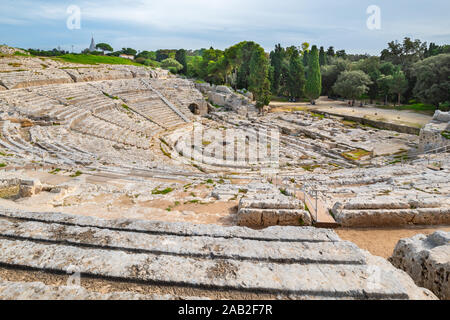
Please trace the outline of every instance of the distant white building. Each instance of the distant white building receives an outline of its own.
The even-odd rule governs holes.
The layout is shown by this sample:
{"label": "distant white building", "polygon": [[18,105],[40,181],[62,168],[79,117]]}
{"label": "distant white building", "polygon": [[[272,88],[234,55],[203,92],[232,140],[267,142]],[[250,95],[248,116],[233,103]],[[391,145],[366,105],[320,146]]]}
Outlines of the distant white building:
{"label": "distant white building", "polygon": [[133,55],[121,54],[120,53],[119,57],[131,60],[134,60],[134,56]]}

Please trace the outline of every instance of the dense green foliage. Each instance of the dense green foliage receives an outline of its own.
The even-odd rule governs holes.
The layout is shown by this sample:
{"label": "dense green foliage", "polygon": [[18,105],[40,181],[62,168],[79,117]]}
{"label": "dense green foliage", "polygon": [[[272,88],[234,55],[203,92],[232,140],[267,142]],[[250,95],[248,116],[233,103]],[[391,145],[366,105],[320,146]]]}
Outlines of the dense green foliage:
{"label": "dense green foliage", "polygon": [[319,58],[319,53],[316,46],[314,45],[311,50],[309,54],[309,60],[308,65],[307,78],[305,90],[306,95],[309,99],[313,101],[319,97],[322,91],[322,82],[320,69]]}
{"label": "dense green foliage", "polygon": [[269,63],[263,48],[259,47],[253,50],[249,65],[248,88],[254,95],[256,101],[256,105],[259,109],[269,104],[271,95],[270,90],[270,82],[268,77],[269,73]]}
{"label": "dense green foliage", "polygon": [[[100,43],[95,47],[101,51],[82,54],[70,54],[66,51],[55,49],[47,51],[28,49],[30,55],[54,57],[69,62],[87,64],[130,64],[164,68],[187,77],[219,85],[227,85],[235,89],[246,89],[251,91],[259,107],[267,105],[272,97],[281,101],[296,101],[307,98],[313,102],[322,94],[334,98],[347,98],[353,100],[368,100],[372,103],[388,105],[390,103],[398,104],[398,108],[411,108],[415,110],[429,110],[433,108],[448,108],[450,104],[450,45],[429,44],[409,38],[404,38],[402,42],[391,41],[378,57],[365,54],[351,54],[343,50],[336,50],[331,46],[327,49],[305,42],[298,46],[282,47],[279,43],[269,55],[256,42],[244,41],[223,50],[211,48],[194,50],[178,49],[162,49],[154,51],[143,51],[138,54],[134,48],[127,48],[114,52],[111,46],[105,43]],[[121,53],[135,56],[135,61],[118,58]],[[105,51],[110,52],[105,56]]]}
{"label": "dense green foliage", "polygon": [[55,56],[59,56],[64,55],[70,53],[68,52],[63,50],[59,50],[55,48],[56,49],[50,50],[31,49],[26,50],[32,55],[35,56],[51,57]]}
{"label": "dense green foliage", "polygon": [[176,73],[183,69],[183,65],[181,64],[176,60],[172,58],[167,58],[161,62],[161,67],[170,71],[173,73]]}
{"label": "dense green foliage", "polygon": [[178,49],[175,55],[175,59],[184,67],[180,70],[180,73],[185,74],[187,73],[187,55],[186,50],[182,49],[179,50]]}
{"label": "dense green foliage", "polygon": [[353,105],[355,99],[368,92],[371,81],[369,76],[359,69],[355,71],[345,71],[340,74],[336,82],[333,87],[334,91],[343,97],[353,100]]}
{"label": "dense green foliage", "polygon": [[289,64],[286,82],[286,86],[288,94],[291,99],[296,100],[302,98],[304,94],[306,78],[305,80],[305,73],[301,58],[298,51],[294,49],[294,52],[290,55]]}
{"label": "dense green foliage", "polygon": [[104,43],[100,43],[96,45],[96,49],[98,49],[102,50],[103,54],[106,51],[112,52],[114,51],[112,47],[108,44]]}
{"label": "dense green foliage", "polygon": [[414,89],[414,93],[421,101],[432,104],[438,107],[440,103],[446,102],[450,101],[450,53],[445,54],[440,54],[436,56],[427,58],[413,65],[412,71],[417,80]]}

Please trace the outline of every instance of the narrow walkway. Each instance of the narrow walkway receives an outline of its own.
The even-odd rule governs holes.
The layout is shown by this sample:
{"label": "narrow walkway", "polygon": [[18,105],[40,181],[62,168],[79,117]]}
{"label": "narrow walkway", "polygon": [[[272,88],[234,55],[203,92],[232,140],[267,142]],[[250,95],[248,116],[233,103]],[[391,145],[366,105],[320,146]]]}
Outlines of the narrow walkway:
{"label": "narrow walkway", "polygon": [[314,225],[319,228],[336,228],[340,226],[335,220],[329,213],[328,209],[324,202],[319,198],[316,201],[316,198],[303,191],[297,191],[297,197],[305,203],[307,207],[311,214],[312,218],[314,221]]}

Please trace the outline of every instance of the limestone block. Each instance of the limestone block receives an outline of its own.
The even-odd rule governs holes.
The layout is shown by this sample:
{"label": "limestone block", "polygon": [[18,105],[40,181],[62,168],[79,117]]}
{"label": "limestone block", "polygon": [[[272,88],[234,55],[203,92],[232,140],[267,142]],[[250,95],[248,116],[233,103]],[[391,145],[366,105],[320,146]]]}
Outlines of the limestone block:
{"label": "limestone block", "polygon": [[445,122],[450,122],[450,112],[445,112],[438,110],[437,110],[434,115],[433,119],[434,121]]}
{"label": "limestone block", "polygon": [[439,298],[447,300],[450,299],[450,282],[449,278],[450,270],[450,232],[439,231],[429,236],[417,235],[408,239],[403,239],[399,241],[390,260],[393,265],[405,271],[410,275],[417,285],[427,288],[436,294]]}
{"label": "limestone block", "polygon": [[20,197],[30,197],[41,192],[42,188],[42,185],[39,180],[21,180],[20,183],[19,189],[19,193]]}

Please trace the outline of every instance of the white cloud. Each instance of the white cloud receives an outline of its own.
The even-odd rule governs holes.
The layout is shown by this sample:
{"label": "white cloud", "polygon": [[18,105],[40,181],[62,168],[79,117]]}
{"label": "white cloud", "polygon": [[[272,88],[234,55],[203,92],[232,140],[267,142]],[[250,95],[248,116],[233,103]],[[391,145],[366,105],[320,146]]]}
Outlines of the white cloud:
{"label": "white cloud", "polygon": [[382,16],[382,31],[368,31],[366,27],[366,9],[374,1],[354,0],[329,1],[321,0],[281,0],[277,1],[251,0],[128,0],[124,1],[114,0],[87,1],[87,0],[60,1],[0,0],[0,25],[29,24],[50,33],[50,27],[59,24],[64,27],[67,16],[66,8],[73,3],[81,8],[82,28],[89,28],[88,33],[111,35],[104,41],[132,43],[139,49],[151,43],[153,50],[156,45],[163,47],[177,47],[184,46],[192,48],[198,45],[206,46],[211,45],[221,47],[243,40],[254,40],[269,48],[279,42],[285,45],[298,44],[304,41],[326,45],[333,45],[337,48],[358,48],[362,51],[377,53],[389,41],[402,38],[406,35],[430,41],[436,39],[449,41],[447,33],[450,28],[450,21],[445,15],[450,9],[448,0],[409,1],[403,0],[392,1],[384,0],[377,0]]}

